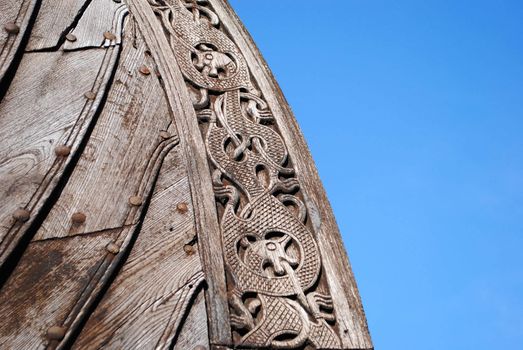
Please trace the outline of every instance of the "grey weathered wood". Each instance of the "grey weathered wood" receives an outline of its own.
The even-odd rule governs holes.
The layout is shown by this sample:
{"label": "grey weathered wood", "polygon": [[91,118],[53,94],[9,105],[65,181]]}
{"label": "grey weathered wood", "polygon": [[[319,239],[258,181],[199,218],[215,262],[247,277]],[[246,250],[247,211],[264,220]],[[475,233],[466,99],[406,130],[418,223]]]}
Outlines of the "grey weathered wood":
{"label": "grey weathered wood", "polygon": [[[97,124],[66,186],[34,239],[46,239],[93,232],[109,228],[114,228],[136,223],[137,217],[137,207],[129,204],[129,198],[133,196],[143,197],[143,180],[147,181],[146,173],[155,154],[166,144],[160,136],[160,131],[167,129],[171,121],[163,91],[155,74],[152,59],[145,54],[145,44],[139,40],[135,49],[131,40],[124,47],[117,71],[103,110],[98,119]],[[76,226],[71,220],[73,213],[81,212],[86,215],[85,223]],[[139,72],[139,68],[144,65],[150,67],[152,74],[145,75]]]}
{"label": "grey weathered wood", "polygon": [[[0,29],[0,82],[2,82],[3,78],[7,71],[9,69],[26,31],[37,2],[37,0],[23,0],[19,1],[0,1],[0,26],[4,27]],[[5,27],[8,23],[14,23],[19,29],[18,33],[9,34]]]}
{"label": "grey weathered wood", "polygon": [[193,109],[191,100],[187,94],[182,74],[177,66],[173,64],[176,60],[163,33],[163,29],[146,1],[134,0],[129,2],[129,8],[143,32],[147,43],[154,59],[157,63],[164,82],[171,109],[176,112],[176,122],[180,138],[180,146],[186,154],[190,155],[187,159],[187,167],[197,226],[199,249],[206,276],[213,276],[207,279],[208,288],[206,292],[206,306],[209,319],[209,330],[210,344],[231,344],[231,338],[228,303],[226,299],[225,275],[220,237],[216,234],[220,229],[217,219],[213,189],[206,156],[204,152],[205,146],[201,138],[196,115]]}
{"label": "grey weathered wood", "polygon": [[90,0],[42,0],[35,23],[31,31],[31,35],[28,43],[25,49],[29,51],[39,50],[52,48],[58,45],[60,39],[64,39],[68,29],[74,24],[74,20],[77,16],[81,16],[82,9],[88,4]]}
{"label": "grey weathered wood", "polygon": [[[66,41],[64,44],[64,50],[70,50],[88,47],[96,47],[103,46],[107,47],[112,45],[121,44],[122,28],[120,24],[127,13],[127,6],[123,3],[110,0],[91,0],[91,1],[75,28],[70,33],[74,35],[76,39],[75,41]],[[107,31],[116,37],[113,39],[107,39],[104,35]]]}
{"label": "grey weathered wood", "polygon": [[[2,182],[0,194],[4,200],[0,215],[0,266],[21,238],[48,198],[62,174],[66,166],[72,159],[90,124],[99,105],[116,60],[116,53],[114,47],[106,50],[94,50],[70,53],[65,55],[60,52],[38,53],[25,54],[18,72],[0,106],[0,160],[0,178]],[[18,208],[25,208],[31,212],[30,219],[24,223],[16,222],[11,215]],[[55,147],[65,145],[71,148],[71,156],[59,157],[55,154]],[[97,95],[93,100],[87,99],[83,94],[88,91],[92,91]]]}
{"label": "grey weathered wood", "polygon": [[[164,160],[147,213],[139,234],[128,259],[97,308],[90,317],[80,336],[73,346],[78,349],[96,349],[100,347],[132,349],[148,349],[155,348],[168,349],[190,305],[192,297],[203,280],[200,260],[195,239],[196,233],[187,175],[182,156],[176,147]],[[187,211],[176,209],[182,204],[187,204]]]}
{"label": "grey weathered wood", "polygon": [[174,347],[175,350],[195,349],[197,346],[204,347],[200,349],[209,349],[209,342],[207,320],[204,295],[203,291],[200,291],[195,299],[187,317],[184,321],[181,329],[176,339],[176,343]]}

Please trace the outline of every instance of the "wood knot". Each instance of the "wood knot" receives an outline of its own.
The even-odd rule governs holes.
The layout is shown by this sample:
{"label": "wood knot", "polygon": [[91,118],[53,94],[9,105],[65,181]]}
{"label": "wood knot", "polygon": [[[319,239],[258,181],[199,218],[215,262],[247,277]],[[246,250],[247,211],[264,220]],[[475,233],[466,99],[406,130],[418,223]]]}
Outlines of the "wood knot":
{"label": "wood knot", "polygon": [[4,27],[5,31],[9,34],[18,34],[20,30],[20,28],[16,23],[12,22],[9,22],[4,25]]}
{"label": "wood knot", "polygon": [[19,222],[24,222],[28,221],[30,217],[30,212],[27,210],[22,208],[18,208],[20,209],[15,210],[12,215],[15,220]]}
{"label": "wood knot", "polygon": [[71,218],[73,223],[78,225],[79,224],[83,224],[86,220],[86,216],[85,214],[81,212],[76,212],[78,213],[74,213]]}
{"label": "wood knot", "polygon": [[47,331],[47,337],[52,340],[62,340],[64,337],[66,332],[66,328],[58,326],[51,326]]}

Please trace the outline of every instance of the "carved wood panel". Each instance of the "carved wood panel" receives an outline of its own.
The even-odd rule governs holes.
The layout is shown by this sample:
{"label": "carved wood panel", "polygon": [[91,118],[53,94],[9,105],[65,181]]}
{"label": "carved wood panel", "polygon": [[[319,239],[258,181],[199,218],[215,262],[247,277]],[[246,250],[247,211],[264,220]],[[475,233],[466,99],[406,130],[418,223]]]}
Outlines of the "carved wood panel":
{"label": "carved wood panel", "polygon": [[0,91],[0,192],[5,200],[0,210],[0,343],[0,348],[49,349],[190,349],[195,348],[368,349],[372,347],[358,293],[334,219],[301,133],[284,99],[255,46],[231,8],[222,0],[134,0],[22,1],[18,6],[0,0],[1,17],[13,17],[21,31],[0,36],[0,43],[9,55],[0,55],[0,73],[7,72]]}

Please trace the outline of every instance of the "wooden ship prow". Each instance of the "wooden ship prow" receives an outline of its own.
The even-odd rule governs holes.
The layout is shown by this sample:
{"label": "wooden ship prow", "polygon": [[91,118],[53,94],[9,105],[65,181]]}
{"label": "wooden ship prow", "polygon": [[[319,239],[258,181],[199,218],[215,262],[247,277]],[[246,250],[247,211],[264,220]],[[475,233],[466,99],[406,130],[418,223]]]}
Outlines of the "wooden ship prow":
{"label": "wooden ship prow", "polygon": [[0,0],[0,290],[0,349],[373,349],[357,287],[329,204],[299,126],[263,58],[237,16],[225,0]]}

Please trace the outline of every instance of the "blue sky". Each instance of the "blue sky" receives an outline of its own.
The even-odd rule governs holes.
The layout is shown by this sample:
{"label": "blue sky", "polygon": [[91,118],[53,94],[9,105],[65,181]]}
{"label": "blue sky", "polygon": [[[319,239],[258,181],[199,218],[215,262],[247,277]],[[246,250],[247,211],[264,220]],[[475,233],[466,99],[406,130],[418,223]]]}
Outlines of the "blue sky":
{"label": "blue sky", "polygon": [[356,0],[322,1],[230,0],[271,67],[298,119],[312,152],[338,221],[358,283],[376,349],[523,349],[523,1],[452,1],[444,0],[388,1]]}

